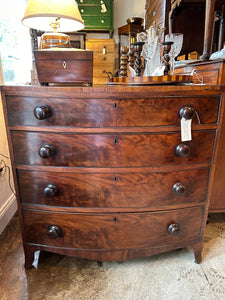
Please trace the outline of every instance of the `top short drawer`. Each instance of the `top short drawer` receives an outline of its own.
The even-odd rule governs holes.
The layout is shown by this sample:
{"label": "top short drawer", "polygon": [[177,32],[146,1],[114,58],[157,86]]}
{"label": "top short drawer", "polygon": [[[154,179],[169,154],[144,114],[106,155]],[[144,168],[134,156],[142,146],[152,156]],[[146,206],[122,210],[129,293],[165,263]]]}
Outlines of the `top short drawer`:
{"label": "top short drawer", "polygon": [[86,42],[86,48],[89,50],[94,52],[95,53],[106,53],[104,54],[113,53],[114,55],[115,49],[115,40],[113,39],[88,39]]}
{"label": "top short drawer", "polygon": [[[179,111],[183,106],[188,105],[192,106],[196,112],[192,123],[198,124],[198,118],[201,124],[216,124],[218,121],[218,115],[220,104],[220,96],[196,97],[184,97],[180,98],[176,97],[136,99],[117,99],[110,99],[106,98],[99,99],[89,98],[69,99],[56,98],[11,96],[7,96],[6,99],[8,113],[9,125],[13,127],[22,125],[27,126],[62,126],[85,127],[116,127],[143,126],[179,126],[180,122]],[[39,114],[43,116],[41,120],[35,117],[34,111],[39,111]]]}

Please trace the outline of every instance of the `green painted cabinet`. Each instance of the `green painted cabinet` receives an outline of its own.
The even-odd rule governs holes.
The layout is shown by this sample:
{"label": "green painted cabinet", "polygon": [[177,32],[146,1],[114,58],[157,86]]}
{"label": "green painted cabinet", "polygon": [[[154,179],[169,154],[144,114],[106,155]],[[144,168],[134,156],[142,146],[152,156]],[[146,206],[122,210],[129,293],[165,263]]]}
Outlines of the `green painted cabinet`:
{"label": "green painted cabinet", "polygon": [[78,5],[79,9],[80,12],[85,24],[85,28],[84,31],[96,31],[109,32],[111,37],[112,36],[113,30],[113,0],[77,0]]}

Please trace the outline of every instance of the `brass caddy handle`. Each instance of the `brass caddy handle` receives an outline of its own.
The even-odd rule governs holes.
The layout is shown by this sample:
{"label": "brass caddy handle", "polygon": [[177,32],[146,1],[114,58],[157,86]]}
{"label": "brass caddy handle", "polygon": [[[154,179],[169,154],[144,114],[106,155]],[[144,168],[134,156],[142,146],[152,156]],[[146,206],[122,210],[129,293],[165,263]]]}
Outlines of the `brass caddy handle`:
{"label": "brass caddy handle", "polygon": [[184,195],[186,191],[186,188],[183,183],[176,183],[174,184],[172,189],[174,193],[176,193],[178,195]]}
{"label": "brass caddy handle", "polygon": [[48,106],[44,105],[39,105],[37,106],[36,106],[33,112],[34,116],[39,120],[43,120],[48,118],[51,114],[51,112]]}
{"label": "brass caddy handle", "polygon": [[190,146],[183,143],[182,143],[178,145],[177,144],[176,150],[175,152],[177,156],[184,157],[186,157],[190,155],[191,150]]}
{"label": "brass caddy handle", "polygon": [[59,194],[59,192],[58,187],[54,184],[48,184],[48,185],[44,190],[44,192],[45,196],[51,198]]}
{"label": "brass caddy handle", "polygon": [[44,159],[50,158],[50,157],[54,155],[56,151],[55,150],[54,146],[50,144],[47,143],[45,144],[44,145],[40,147],[39,152],[40,157]]}
{"label": "brass caddy handle", "polygon": [[181,109],[179,111],[179,117],[182,118],[182,117],[186,119],[187,120],[193,119],[195,115],[195,109],[191,106],[186,105],[186,106],[181,107]]}
{"label": "brass caddy handle", "polygon": [[170,235],[175,236],[179,236],[181,232],[180,227],[180,225],[176,223],[169,225],[168,229],[167,230]]}
{"label": "brass caddy handle", "polygon": [[60,227],[55,225],[50,225],[48,228],[48,237],[51,239],[56,239],[57,237],[61,237],[62,235],[62,231]]}

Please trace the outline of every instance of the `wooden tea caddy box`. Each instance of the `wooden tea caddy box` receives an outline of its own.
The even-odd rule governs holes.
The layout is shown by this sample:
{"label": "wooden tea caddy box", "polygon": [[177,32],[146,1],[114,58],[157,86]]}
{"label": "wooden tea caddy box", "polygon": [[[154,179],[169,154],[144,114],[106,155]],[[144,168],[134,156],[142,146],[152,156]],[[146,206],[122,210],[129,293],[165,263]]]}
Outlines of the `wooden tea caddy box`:
{"label": "wooden tea caddy box", "polygon": [[52,50],[50,49],[39,50],[35,50],[34,54],[36,65],[38,78],[41,85],[47,85],[50,83],[72,83],[85,84],[92,85],[93,81],[93,53],[94,52],[80,49],[65,49],[60,48]]}

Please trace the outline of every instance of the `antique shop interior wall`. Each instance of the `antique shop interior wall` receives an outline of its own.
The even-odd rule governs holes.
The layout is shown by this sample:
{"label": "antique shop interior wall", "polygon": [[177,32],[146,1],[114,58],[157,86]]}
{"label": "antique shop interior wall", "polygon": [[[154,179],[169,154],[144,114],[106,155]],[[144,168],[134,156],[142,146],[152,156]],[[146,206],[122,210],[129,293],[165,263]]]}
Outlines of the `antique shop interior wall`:
{"label": "antique shop interior wall", "polygon": [[[15,213],[17,209],[16,199],[10,188],[9,183],[9,179],[12,188],[14,191],[14,186],[13,182],[11,164],[10,164],[8,144],[7,139],[3,111],[1,97],[0,95],[0,153],[0,167],[4,167],[3,171],[0,174],[0,235],[12,217]],[[3,84],[2,68],[1,63],[1,58],[0,60],[0,84]],[[8,168],[4,166],[10,167]]]}

